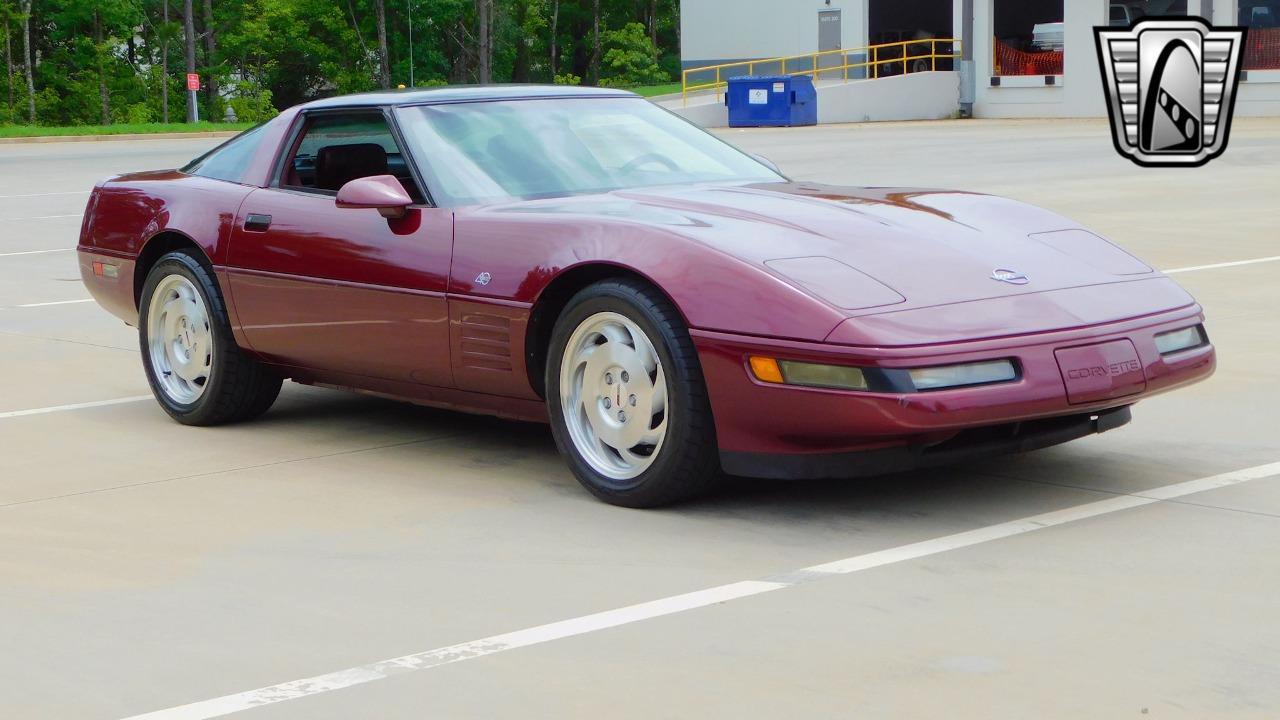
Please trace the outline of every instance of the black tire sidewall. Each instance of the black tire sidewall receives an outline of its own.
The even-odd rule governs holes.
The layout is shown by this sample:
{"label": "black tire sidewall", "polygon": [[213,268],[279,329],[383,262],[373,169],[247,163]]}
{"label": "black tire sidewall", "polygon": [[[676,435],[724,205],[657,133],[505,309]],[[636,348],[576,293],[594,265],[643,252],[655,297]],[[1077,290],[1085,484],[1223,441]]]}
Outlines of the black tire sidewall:
{"label": "black tire sidewall", "polygon": [[[190,255],[182,252],[173,252],[162,257],[149,272],[139,300],[139,340],[146,377],[155,397],[164,410],[174,419],[187,424],[204,424],[216,413],[216,401],[225,377],[226,355],[234,341],[218,288],[209,286],[212,279],[209,271]],[[210,378],[202,394],[194,403],[184,404],[170,398],[157,379],[150,355],[148,330],[151,299],[156,287],[164,278],[175,274],[183,276],[193,284],[205,305],[209,318],[214,344]]]}
{"label": "black tire sidewall", "polygon": [[[680,387],[691,381],[702,382],[701,376],[690,378],[677,376],[683,366],[675,361],[672,349],[680,346],[678,333],[688,333],[683,326],[673,327],[656,316],[643,295],[635,296],[629,285],[605,282],[586,288],[573,298],[562,313],[552,333],[545,380],[548,408],[553,435],[558,447],[582,485],[599,498],[614,504],[644,508],[652,504],[651,497],[672,494],[669,488],[656,486],[669,484],[684,459],[680,455],[690,445],[691,413],[702,411]],[[658,456],[651,465],[635,478],[619,481],[599,473],[582,457],[568,432],[562,406],[560,384],[561,368],[568,340],[581,323],[591,316],[603,312],[613,312],[623,315],[637,324],[653,343],[663,367],[667,386],[667,434]]]}

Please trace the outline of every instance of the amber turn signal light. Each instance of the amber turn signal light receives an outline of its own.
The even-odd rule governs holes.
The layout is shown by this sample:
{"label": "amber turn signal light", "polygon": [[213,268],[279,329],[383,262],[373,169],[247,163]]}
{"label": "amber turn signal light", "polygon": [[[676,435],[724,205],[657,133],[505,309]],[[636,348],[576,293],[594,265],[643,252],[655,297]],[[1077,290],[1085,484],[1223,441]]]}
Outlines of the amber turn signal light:
{"label": "amber turn signal light", "polygon": [[775,359],[767,357],[755,356],[751,356],[749,360],[752,371],[755,377],[763,382],[780,384],[784,383],[784,379],[778,363]]}
{"label": "amber turn signal light", "polygon": [[760,356],[750,356],[749,361],[753,375],[760,381],[772,384],[781,384],[804,387],[846,390],[868,390],[869,386],[861,368],[845,366],[818,364],[787,360],[778,360],[773,358]]}

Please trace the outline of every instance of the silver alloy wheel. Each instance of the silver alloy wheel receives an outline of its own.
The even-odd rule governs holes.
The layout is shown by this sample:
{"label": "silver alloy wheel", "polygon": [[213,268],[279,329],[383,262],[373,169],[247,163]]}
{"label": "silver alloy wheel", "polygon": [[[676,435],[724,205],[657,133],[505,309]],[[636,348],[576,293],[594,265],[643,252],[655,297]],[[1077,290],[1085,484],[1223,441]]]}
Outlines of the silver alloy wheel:
{"label": "silver alloy wheel", "polygon": [[155,288],[150,298],[148,310],[147,337],[149,355],[157,383],[172,401],[182,404],[192,404],[202,396],[211,377],[213,352],[213,335],[205,302],[193,283],[185,276],[175,273],[164,277]]}
{"label": "silver alloy wheel", "polygon": [[617,312],[600,312],[588,317],[575,329],[566,346],[560,368],[560,389],[561,409],[569,435],[579,453],[596,472],[615,480],[630,480],[644,472],[658,456],[665,439],[670,412],[665,374],[654,344],[635,322]]}

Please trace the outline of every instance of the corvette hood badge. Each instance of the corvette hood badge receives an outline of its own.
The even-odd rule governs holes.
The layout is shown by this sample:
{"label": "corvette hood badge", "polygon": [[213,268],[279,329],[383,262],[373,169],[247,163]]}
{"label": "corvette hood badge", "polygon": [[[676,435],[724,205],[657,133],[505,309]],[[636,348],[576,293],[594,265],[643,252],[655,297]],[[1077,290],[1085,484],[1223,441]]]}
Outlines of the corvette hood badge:
{"label": "corvette hood badge", "polygon": [[1015,285],[1027,285],[1030,281],[1026,275],[1014,270],[998,268],[992,271],[991,279]]}

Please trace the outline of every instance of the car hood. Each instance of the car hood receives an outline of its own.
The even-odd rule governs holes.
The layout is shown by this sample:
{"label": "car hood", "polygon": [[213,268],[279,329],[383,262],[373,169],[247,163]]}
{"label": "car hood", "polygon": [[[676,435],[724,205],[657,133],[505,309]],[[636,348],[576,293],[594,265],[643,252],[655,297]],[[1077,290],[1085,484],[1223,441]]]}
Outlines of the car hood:
{"label": "car hood", "polygon": [[834,187],[809,183],[781,183],[764,185],[680,187],[619,191],[610,194],[533,203],[555,205],[558,212],[583,212],[661,226],[773,274],[851,315],[900,310],[1148,278],[1152,269],[1110,243],[1058,215],[1014,200],[967,192],[922,189]]}

